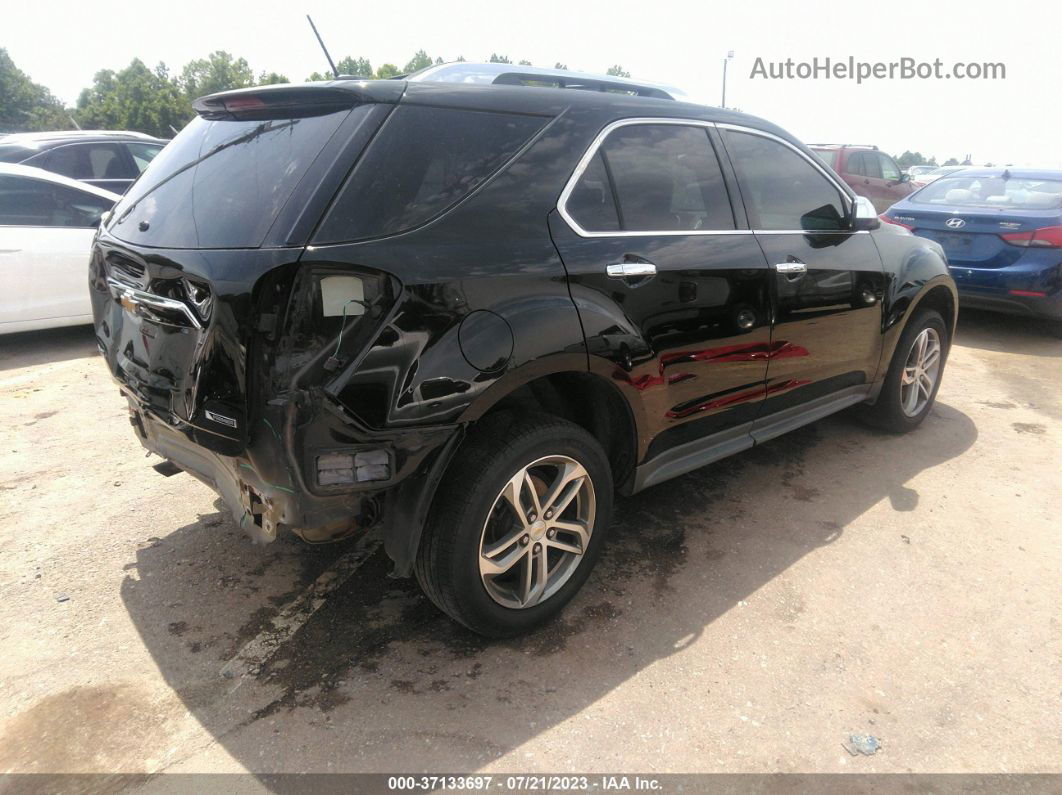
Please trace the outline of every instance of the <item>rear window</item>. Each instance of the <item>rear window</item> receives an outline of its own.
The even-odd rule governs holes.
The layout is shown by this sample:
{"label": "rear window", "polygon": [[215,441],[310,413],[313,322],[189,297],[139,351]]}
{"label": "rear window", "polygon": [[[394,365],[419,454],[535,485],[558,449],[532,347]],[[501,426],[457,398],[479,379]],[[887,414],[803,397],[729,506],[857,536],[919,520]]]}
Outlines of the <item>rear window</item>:
{"label": "rear window", "polygon": [[330,243],[384,236],[413,228],[439,215],[474,190],[509,160],[547,121],[543,117],[431,107],[399,106],[374,139],[342,190],[322,225],[315,242]]}
{"label": "rear window", "polygon": [[[243,121],[195,119],[153,159],[116,208],[109,232],[131,243],[154,247],[177,248],[257,248],[310,165],[351,110],[344,111],[300,118]],[[364,112],[367,105],[352,112]]]}
{"label": "rear window", "polygon": [[909,199],[913,203],[962,207],[994,207],[1019,210],[1041,210],[1062,209],[1062,180],[1044,179],[1004,179],[1000,176],[964,176],[957,174],[935,180]]}

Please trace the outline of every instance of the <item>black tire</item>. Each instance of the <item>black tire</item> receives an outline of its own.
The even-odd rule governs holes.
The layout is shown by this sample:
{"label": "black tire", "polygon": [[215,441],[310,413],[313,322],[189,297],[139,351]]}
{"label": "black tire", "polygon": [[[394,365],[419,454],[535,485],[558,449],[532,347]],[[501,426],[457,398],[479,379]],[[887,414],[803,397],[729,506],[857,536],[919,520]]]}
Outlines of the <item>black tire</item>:
{"label": "black tire", "polygon": [[[585,582],[600,552],[610,522],[613,502],[612,474],[608,459],[599,442],[581,427],[553,415],[535,414],[522,416],[507,412],[488,416],[470,433],[440,484],[420,544],[413,572],[427,597],[446,614],[473,631],[489,637],[510,637],[528,632],[558,614]],[[596,508],[588,542],[567,580],[556,592],[534,605],[521,608],[504,607],[490,595],[480,573],[480,556],[484,527],[504,486],[523,468],[547,456],[563,456],[576,460],[590,476]]]}
{"label": "black tire", "polygon": [[[950,344],[947,326],[939,312],[926,308],[916,310],[904,329],[897,344],[879,396],[875,404],[861,407],[859,414],[862,419],[875,427],[894,433],[908,432],[920,425],[932,409],[943,375]],[[904,411],[901,399],[901,382],[905,365],[916,339],[927,327],[936,330],[941,346],[939,370],[929,398],[917,413],[911,416]]]}

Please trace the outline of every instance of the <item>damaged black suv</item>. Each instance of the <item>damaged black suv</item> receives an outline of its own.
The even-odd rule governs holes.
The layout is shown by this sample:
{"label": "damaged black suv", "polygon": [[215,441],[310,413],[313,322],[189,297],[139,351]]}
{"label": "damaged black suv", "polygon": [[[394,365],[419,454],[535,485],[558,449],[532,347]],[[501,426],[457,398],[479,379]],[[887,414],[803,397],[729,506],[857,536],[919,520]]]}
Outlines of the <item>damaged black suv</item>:
{"label": "damaged black suv", "polygon": [[781,128],[742,114],[682,102],[666,89],[613,79],[522,72],[494,64],[473,78],[456,84],[439,67],[407,80],[347,81],[239,90],[196,101],[197,117],[162,151],[107,218],[93,247],[90,282],[98,343],[128,402],[132,424],[145,447],[218,491],[242,527],[260,541],[290,531],[315,544],[377,529],[398,575],[414,573],[434,604],[473,630],[498,637],[526,631],[559,611],[585,581],[607,535],[614,493],[634,493],[854,404],[888,430],[918,426],[933,405],[954,328],[958,299],[939,246],[879,221],[821,161]]}

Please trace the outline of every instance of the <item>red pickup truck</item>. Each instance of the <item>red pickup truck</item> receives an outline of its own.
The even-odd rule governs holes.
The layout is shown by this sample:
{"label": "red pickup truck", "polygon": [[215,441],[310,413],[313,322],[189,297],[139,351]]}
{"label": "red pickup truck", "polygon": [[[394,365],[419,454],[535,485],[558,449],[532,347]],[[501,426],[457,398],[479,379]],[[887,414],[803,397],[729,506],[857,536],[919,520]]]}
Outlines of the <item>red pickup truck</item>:
{"label": "red pickup truck", "polygon": [[859,195],[869,198],[878,212],[882,213],[895,203],[910,194],[915,188],[893,158],[882,152],[876,146],[817,144],[808,146],[825,162]]}

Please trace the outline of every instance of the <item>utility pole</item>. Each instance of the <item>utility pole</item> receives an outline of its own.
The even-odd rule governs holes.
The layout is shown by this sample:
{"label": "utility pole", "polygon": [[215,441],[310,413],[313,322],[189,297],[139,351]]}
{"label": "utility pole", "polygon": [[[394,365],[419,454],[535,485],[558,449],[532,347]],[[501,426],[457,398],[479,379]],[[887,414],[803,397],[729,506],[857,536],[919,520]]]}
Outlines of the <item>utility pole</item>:
{"label": "utility pole", "polygon": [[723,62],[722,96],[721,107],[725,109],[726,107],[726,85],[728,61],[734,58],[734,50],[729,50],[726,57]]}

